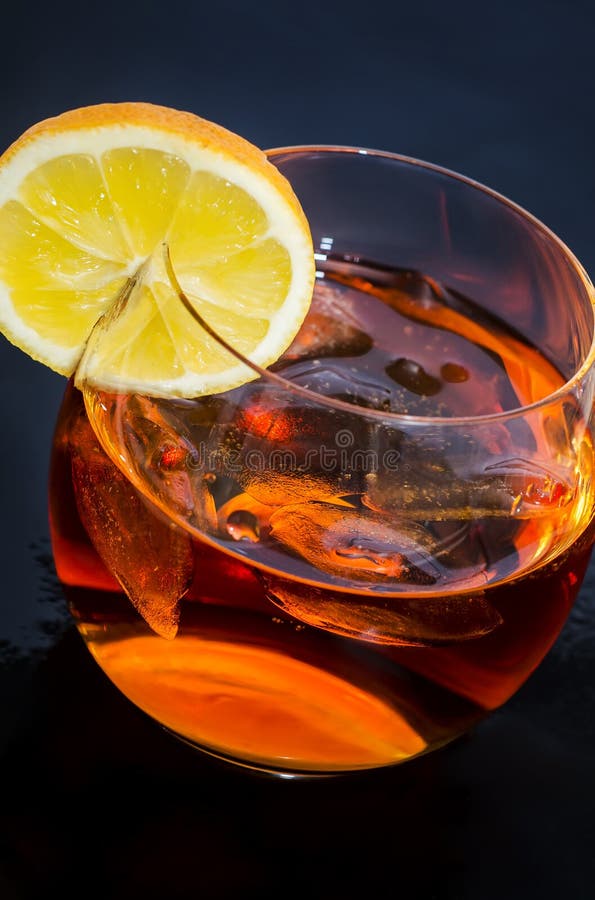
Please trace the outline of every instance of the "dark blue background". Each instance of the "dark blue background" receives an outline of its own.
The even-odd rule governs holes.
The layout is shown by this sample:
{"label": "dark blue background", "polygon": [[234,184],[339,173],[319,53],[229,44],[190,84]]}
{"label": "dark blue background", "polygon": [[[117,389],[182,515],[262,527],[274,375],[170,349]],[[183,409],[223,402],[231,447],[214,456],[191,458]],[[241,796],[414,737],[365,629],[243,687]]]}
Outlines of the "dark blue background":
{"label": "dark blue background", "polygon": [[[516,697],[469,738],[440,753],[388,773],[314,784],[274,783],[228,771],[171,742],[127,705],[102,677],[69,627],[51,576],[46,509],[46,472],[53,424],[64,381],[2,341],[0,345],[0,495],[2,506],[0,644],[1,759],[0,778],[0,896],[10,898],[39,897],[50,888],[73,888],[89,897],[280,897],[295,889],[314,897],[402,896],[409,898],[591,898],[595,889],[595,656],[594,565],[566,629],[545,662]],[[84,3],[14,4],[2,13],[0,151],[33,122],[71,107],[109,100],[146,100],[186,109],[223,124],[264,148],[295,143],[351,144],[394,151],[441,164],[488,184],[533,212],[564,239],[591,273],[595,272],[595,147],[592,3],[584,2],[415,3],[339,2],[163,2],[132,5],[109,0],[95,7]]]}

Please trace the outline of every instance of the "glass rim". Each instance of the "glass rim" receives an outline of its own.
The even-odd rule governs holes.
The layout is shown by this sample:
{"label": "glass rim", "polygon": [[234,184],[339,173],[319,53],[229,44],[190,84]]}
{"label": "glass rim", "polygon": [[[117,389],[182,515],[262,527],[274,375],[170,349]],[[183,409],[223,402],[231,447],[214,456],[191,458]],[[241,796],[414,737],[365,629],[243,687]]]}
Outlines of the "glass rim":
{"label": "glass rim", "polygon": [[586,377],[595,364],[595,288],[583,265],[562,239],[534,215],[504,195],[481,183],[446,167],[389,151],[346,145],[305,144],[276,147],[262,151],[273,165],[272,158],[281,154],[298,156],[316,153],[334,153],[386,159],[444,176],[460,182],[488,196],[507,207],[526,221],[555,245],[569,263],[585,290],[586,298],[590,302],[593,322],[590,348],[582,363],[570,378],[554,391],[528,405],[485,415],[446,417],[413,415],[370,408],[329,397],[294,383],[280,374],[261,367],[244,356],[208,326],[199,314],[195,314],[201,325],[229,352],[255,372],[257,376],[313,403],[374,420],[412,425],[422,425],[451,426],[487,423],[518,418],[554,404],[572,392]]}

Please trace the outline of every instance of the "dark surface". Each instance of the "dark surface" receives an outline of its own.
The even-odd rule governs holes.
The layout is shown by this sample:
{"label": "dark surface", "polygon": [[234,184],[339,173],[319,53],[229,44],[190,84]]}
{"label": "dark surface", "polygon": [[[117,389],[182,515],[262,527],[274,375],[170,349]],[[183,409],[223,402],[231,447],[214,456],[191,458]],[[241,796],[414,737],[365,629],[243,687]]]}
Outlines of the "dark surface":
{"label": "dark surface", "polygon": [[[517,696],[469,737],[439,753],[385,773],[310,783],[272,780],[225,768],[176,743],[129,705],[102,676],[70,625],[51,574],[46,511],[46,474],[52,428],[64,380],[0,342],[0,494],[2,505],[0,649],[1,746],[0,793],[0,898],[38,898],[55,888],[89,898],[151,897],[264,898],[305,894],[311,897],[394,897],[465,900],[591,898],[595,891],[595,564],[564,632],[549,656]],[[104,100],[143,99],[186,108],[226,125],[263,147],[308,142],[345,143],[391,150],[442,164],[489,184],[538,215],[573,248],[589,272],[595,271],[595,195],[593,29],[589,3],[503,2],[482,8],[474,3],[392,5],[330,1],[323,3],[170,2],[132,6],[108,1],[95,8],[81,3],[15,4],[3,13],[0,144],[2,150],[30,123],[66,108]]]}

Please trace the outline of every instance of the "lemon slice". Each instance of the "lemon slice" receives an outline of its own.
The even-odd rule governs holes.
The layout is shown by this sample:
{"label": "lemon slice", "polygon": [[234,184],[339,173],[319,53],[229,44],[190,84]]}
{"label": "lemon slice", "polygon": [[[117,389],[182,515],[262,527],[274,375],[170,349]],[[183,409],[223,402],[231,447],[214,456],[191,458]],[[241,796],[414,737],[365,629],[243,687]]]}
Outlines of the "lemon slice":
{"label": "lemon slice", "polygon": [[[84,380],[102,389],[168,396],[190,397],[228,389],[253,377],[253,373],[200,325],[201,318],[239,353],[265,368],[277,359],[292,341],[309,309],[314,281],[314,256],[308,222],[289,184],[258,148],[223,128],[191,114],[144,103],[101,104],[70,111],[31,127],[0,158],[0,331],[22,350],[61,374],[73,374],[98,320],[104,319],[85,355]],[[165,243],[180,287],[200,317],[193,317],[172,283],[162,257]]]}

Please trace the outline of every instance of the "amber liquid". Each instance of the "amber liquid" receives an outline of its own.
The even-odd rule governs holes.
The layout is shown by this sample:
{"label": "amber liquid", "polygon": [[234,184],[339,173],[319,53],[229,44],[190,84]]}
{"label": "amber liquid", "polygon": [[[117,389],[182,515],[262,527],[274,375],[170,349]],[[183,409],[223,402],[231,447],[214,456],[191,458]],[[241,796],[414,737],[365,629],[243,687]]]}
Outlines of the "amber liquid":
{"label": "amber liquid", "polygon": [[[455,590],[416,601],[415,590],[391,602],[324,586],[310,587],[303,581],[295,544],[274,577],[259,555],[268,548],[251,530],[251,488],[236,494],[220,549],[174,528],[133,487],[105,454],[90,424],[79,392],[69,385],[57,425],[51,469],[50,505],[53,546],[57,570],[79,628],[101,668],[132,702],[176,734],[214,755],[263,770],[316,774],[392,765],[448,743],[508,699],[534,670],[556,639],[578,592],[592,550],[591,506],[588,502],[571,546],[519,577],[508,571],[478,597],[460,597]],[[564,381],[548,361],[513,335],[500,335],[493,347],[478,346],[476,321],[459,310],[456,320],[420,300],[420,278],[407,275],[388,304],[384,289],[337,272],[333,284],[346,304],[360,301],[360,328],[333,320],[326,302],[314,308],[297,342],[276,368],[305,386],[357,404],[427,415],[480,414],[528,402],[526,384],[544,397]],[[178,631],[173,641],[159,636],[136,610],[103,560],[134,554],[134,530],[146,536],[133,563],[137,591],[145,585],[147,604],[159,604],[159,583],[167,596],[180,570],[186,572]],[[386,348],[376,334],[386,334],[387,306],[395,334],[407,350]],[[156,580],[152,556],[170,555],[173,565]],[[502,540],[502,524],[485,522],[482,540]],[[323,345],[324,329],[341,333],[330,358]],[[284,537],[283,503],[295,502],[295,497],[271,499]],[[311,566],[316,564],[316,529],[312,529],[310,548],[301,555]],[[381,623],[376,640],[357,628],[370,620]],[[531,371],[522,388],[511,377],[516,359],[519,371]],[[553,518],[542,517],[530,526],[551,533]],[[505,535],[515,557],[516,522]],[[334,521],[326,511],[319,516],[318,533]],[[360,566],[361,550],[345,564]],[[314,518],[322,508],[313,500],[309,507]],[[509,365],[500,365],[503,343]],[[257,503],[261,503],[263,486],[259,480]],[[371,566],[379,561],[367,548]]]}

